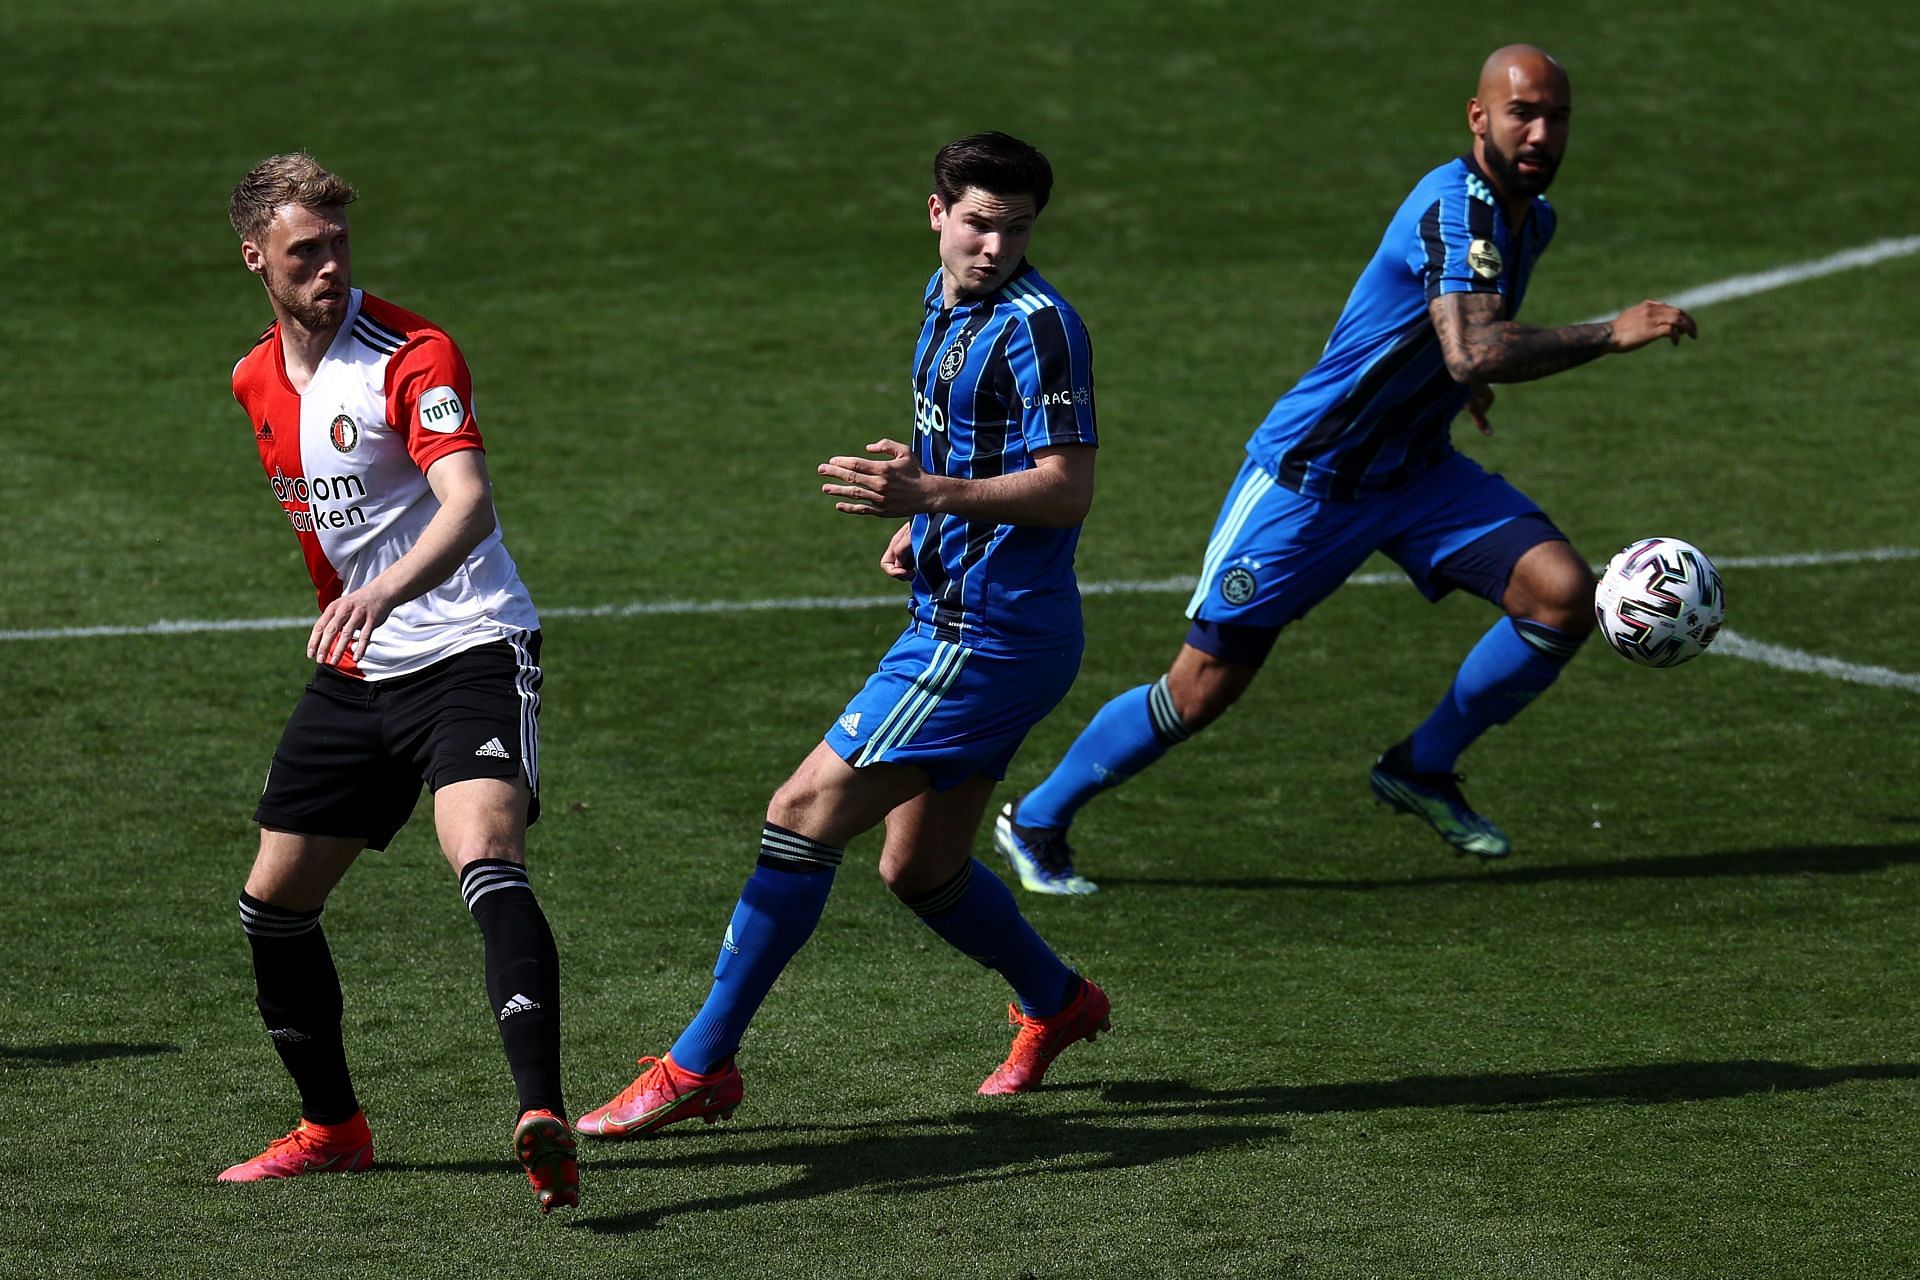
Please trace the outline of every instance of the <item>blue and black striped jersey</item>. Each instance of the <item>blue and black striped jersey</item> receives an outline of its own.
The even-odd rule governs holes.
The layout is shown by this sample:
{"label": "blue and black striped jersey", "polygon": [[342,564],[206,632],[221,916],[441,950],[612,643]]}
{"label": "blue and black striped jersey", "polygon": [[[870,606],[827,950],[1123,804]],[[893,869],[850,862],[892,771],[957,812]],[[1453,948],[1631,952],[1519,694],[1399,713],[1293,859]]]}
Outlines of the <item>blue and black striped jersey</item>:
{"label": "blue and black striped jersey", "polygon": [[[924,294],[925,318],[914,354],[914,452],[923,471],[950,477],[981,479],[1029,469],[1036,450],[1058,445],[1097,445],[1090,338],[1075,310],[1029,265],[1023,262],[1006,284],[991,294],[944,309],[941,272],[935,271]],[[911,606],[916,630],[929,637],[985,650],[1014,651],[1051,646],[1081,633],[1082,623],[1073,560],[1079,529],[1018,526],[924,514],[913,517],[914,578]]]}
{"label": "blue and black striped jersey", "polygon": [[1310,497],[1344,500],[1400,486],[1451,452],[1450,425],[1471,394],[1448,373],[1427,307],[1432,298],[1452,292],[1495,292],[1505,297],[1504,318],[1515,317],[1535,263],[1553,235],[1556,215],[1544,197],[1536,197],[1519,232],[1514,232],[1472,155],[1456,158],[1425,175],[1395,213],[1374,256],[1358,279],[1318,362],[1278,401],[1248,442],[1247,451],[1285,486]]}

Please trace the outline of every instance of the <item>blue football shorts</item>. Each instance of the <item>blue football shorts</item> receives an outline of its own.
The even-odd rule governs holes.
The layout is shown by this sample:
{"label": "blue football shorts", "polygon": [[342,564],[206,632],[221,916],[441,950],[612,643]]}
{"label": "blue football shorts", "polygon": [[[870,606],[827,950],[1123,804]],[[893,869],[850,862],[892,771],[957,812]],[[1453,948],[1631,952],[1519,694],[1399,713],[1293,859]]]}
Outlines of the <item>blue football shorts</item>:
{"label": "blue football shorts", "polygon": [[[1440,463],[1402,487],[1347,502],[1307,498],[1279,484],[1263,464],[1247,458],[1220,511],[1186,615],[1199,623],[1278,630],[1303,616],[1347,580],[1376,550],[1393,559],[1428,600],[1436,600],[1459,585],[1498,602],[1514,563],[1525,550],[1541,541],[1565,539],[1530,498],[1462,453],[1451,453]],[[1525,537],[1489,538],[1516,520]],[[1483,551],[1502,563],[1479,565]],[[1476,551],[1447,566],[1446,561],[1472,548]]]}
{"label": "blue football shorts", "polygon": [[978,774],[1004,780],[1009,763],[1029,731],[1062,701],[1078,672],[1084,641],[1079,635],[1057,648],[1011,654],[987,652],[921,636],[910,626],[887,652],[876,671],[824,735],[824,741],[855,768],[882,762],[914,765],[928,773],[935,791],[945,791]]}

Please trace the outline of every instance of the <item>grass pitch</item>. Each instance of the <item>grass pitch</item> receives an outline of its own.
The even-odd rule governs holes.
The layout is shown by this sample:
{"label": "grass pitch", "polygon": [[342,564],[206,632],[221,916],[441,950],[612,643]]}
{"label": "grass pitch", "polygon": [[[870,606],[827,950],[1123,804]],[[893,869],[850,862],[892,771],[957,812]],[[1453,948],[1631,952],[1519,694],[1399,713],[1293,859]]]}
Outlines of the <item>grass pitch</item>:
{"label": "grass pitch", "polygon": [[[542,1222],[506,1150],[512,1101],[480,982],[478,938],[422,823],[353,871],[326,916],[347,993],[349,1049],[382,1159],[375,1176],[228,1189],[211,1176],[286,1128],[296,1107],[257,1021],[233,901],[252,850],[252,795],[304,669],[297,630],[0,641],[11,774],[0,837],[11,903],[0,941],[0,1167],[19,1207],[0,1221],[3,1275],[261,1276],[301,1263],[344,1275],[1876,1277],[1920,1272],[1912,1132],[1920,1089],[1915,695],[1713,656],[1675,672],[1639,672],[1592,645],[1548,699],[1469,753],[1470,793],[1517,838],[1512,861],[1483,869],[1367,803],[1366,763],[1424,713],[1488,617],[1473,600],[1425,608],[1407,587],[1353,586],[1288,633],[1240,710],[1086,813],[1075,834],[1098,898],[1022,901],[1041,931],[1115,997],[1115,1034],[1067,1053],[1036,1096],[986,1101],[970,1091],[1005,1049],[1001,983],[938,945],[851,855],[817,937],[779,984],[743,1050],[749,1095],[735,1122],[587,1152],[582,1210]],[[1393,206],[1420,172],[1466,146],[1463,105],[1484,52],[1514,38],[1555,49],[1576,85],[1574,142],[1553,196],[1563,218],[1524,315],[1550,324],[1919,229],[1920,176],[1895,158],[1920,121],[1908,80],[1920,43],[1904,7],[1864,3],[1821,23],[1786,5],[1713,3],[1633,16],[1597,3],[1445,14],[1417,4],[969,7],[348,3],[302,19],[225,1],[124,6],[0,4],[0,72],[14,89],[0,338],[0,631],[301,615],[312,601],[224,378],[268,315],[223,223],[226,192],[261,155],[303,145],[356,182],[356,281],[448,326],[470,357],[508,539],[542,607],[881,594],[882,525],[836,517],[814,492],[813,463],[909,426],[906,363],[933,244],[920,212],[933,148],[971,128],[1006,127],[1047,149],[1060,176],[1033,257],[1086,315],[1096,343],[1104,450],[1082,579],[1146,581],[1192,572],[1248,430],[1314,355]],[[566,966],[568,1088],[576,1111],[601,1102],[694,1011],[769,795],[898,629],[895,610],[554,618],[547,625],[543,819],[530,857]],[[1461,443],[1538,498],[1591,558],[1660,532],[1729,558],[1919,545],[1909,427],[1918,257],[1702,310],[1703,339],[1501,391],[1494,438]],[[1916,671],[1911,560],[1725,572],[1736,631],[1848,663]],[[1010,789],[1034,783],[1108,696],[1163,669],[1183,630],[1174,592],[1091,596],[1082,680],[1015,762]]]}

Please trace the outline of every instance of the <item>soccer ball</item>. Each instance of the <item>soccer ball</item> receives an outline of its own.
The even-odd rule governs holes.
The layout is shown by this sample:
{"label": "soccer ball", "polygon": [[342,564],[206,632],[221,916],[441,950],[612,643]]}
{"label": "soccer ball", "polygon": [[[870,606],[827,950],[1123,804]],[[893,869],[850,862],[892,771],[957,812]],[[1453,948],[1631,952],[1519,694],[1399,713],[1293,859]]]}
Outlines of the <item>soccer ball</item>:
{"label": "soccer ball", "polygon": [[1676,666],[1701,654],[1721,629],[1724,615],[1724,594],[1720,577],[1708,557],[1688,542],[1666,537],[1650,537],[1629,545],[1611,559],[1595,591],[1595,613],[1599,630],[1614,650],[1637,664],[1654,667]]}

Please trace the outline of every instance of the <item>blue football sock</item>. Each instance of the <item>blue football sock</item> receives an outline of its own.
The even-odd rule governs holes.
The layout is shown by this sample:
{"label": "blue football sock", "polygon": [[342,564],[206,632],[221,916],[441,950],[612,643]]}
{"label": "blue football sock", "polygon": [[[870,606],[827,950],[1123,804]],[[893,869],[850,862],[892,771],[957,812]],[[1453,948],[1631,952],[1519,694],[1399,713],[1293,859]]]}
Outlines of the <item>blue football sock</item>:
{"label": "blue football sock", "polygon": [[1463,662],[1449,690],[1409,740],[1412,768],[1421,773],[1452,772],[1460,754],[1487,729],[1507,722],[1554,682],[1585,638],[1531,621],[1502,617],[1482,636]]}
{"label": "blue football sock", "polygon": [[931,893],[903,900],[939,937],[982,964],[1001,973],[1014,988],[1021,1009],[1030,1017],[1049,1017],[1061,1011],[1076,988],[1076,977],[1021,915],[1009,887],[976,859],[971,859],[951,881]]}
{"label": "blue football sock", "polygon": [[705,1073],[735,1054],[747,1026],[782,971],[812,933],[824,909],[843,850],[830,848],[769,823],[764,830],[758,864],[744,886],[716,960],[713,985],[700,1011],[672,1046],[671,1056],[684,1070]]}
{"label": "blue football sock", "polygon": [[1066,831],[1079,809],[1100,792],[1123,783],[1161,758],[1170,748],[1192,736],[1174,708],[1165,676],[1157,682],[1128,690],[1107,703],[1081,733],[1049,777],[1020,800],[1017,817],[1021,826],[1057,831]]}

